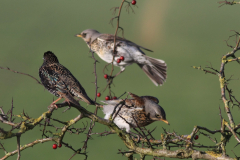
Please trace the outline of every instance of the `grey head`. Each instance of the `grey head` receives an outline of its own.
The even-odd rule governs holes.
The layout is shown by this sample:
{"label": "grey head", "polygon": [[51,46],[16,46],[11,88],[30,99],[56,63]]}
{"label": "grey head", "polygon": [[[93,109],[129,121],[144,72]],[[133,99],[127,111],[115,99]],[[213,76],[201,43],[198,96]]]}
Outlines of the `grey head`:
{"label": "grey head", "polygon": [[78,34],[75,36],[80,37],[87,43],[90,44],[95,40],[102,34],[100,33],[96,30],[92,29],[87,29],[83,31],[82,30],[81,34]]}
{"label": "grey head", "polygon": [[158,121],[162,121],[168,124],[170,123],[166,120],[166,115],[164,109],[159,105],[155,102],[147,98],[145,98],[143,97],[145,109],[146,115],[148,115],[151,120]]}

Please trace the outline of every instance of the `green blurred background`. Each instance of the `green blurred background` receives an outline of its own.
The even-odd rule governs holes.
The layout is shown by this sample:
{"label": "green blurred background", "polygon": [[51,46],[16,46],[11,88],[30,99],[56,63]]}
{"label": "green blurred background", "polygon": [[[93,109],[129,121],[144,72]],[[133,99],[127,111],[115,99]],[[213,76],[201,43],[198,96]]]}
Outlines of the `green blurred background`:
{"label": "green blurred background", "polygon": [[[163,131],[162,127],[170,131],[175,131],[179,134],[191,134],[194,125],[204,126],[212,130],[220,129],[219,105],[226,119],[221,98],[218,77],[194,69],[190,66],[207,66],[210,61],[214,68],[219,69],[222,55],[232,50],[223,41],[235,33],[229,30],[239,31],[239,6],[225,6],[218,8],[218,0],[205,1],[151,0],[146,1],[137,0],[137,7],[133,7],[135,13],[127,13],[123,7],[120,24],[125,30],[125,38],[154,51],[145,53],[149,56],[165,60],[168,66],[168,76],[167,81],[162,87],[156,87],[136,64],[129,66],[126,71],[114,80],[115,87],[112,88],[117,97],[126,91],[141,95],[151,95],[159,98],[161,106],[165,109],[170,126],[157,121],[146,128],[158,127],[154,135],[158,140]],[[84,30],[90,28],[95,29],[103,33],[115,33],[116,20],[113,27],[108,23],[113,16],[110,8],[120,6],[121,0],[83,0],[59,1],[0,0],[0,66],[27,73],[38,78],[38,70],[42,63],[43,52],[50,50],[58,56],[60,62],[70,70],[80,82],[90,97],[94,98],[95,87],[93,83],[94,79],[93,70],[93,61],[90,57],[88,48],[83,40],[74,36]],[[5,70],[0,70],[0,104],[6,112],[10,109],[12,96],[14,100],[14,114],[18,114],[24,111],[34,118],[38,117],[47,110],[47,106],[52,102],[53,96],[31,78]],[[127,159],[116,152],[120,149],[125,150],[126,148],[116,135],[112,135],[105,137],[93,136],[93,140],[89,140],[88,149],[89,159]],[[56,150],[51,149],[54,142],[42,143],[21,152],[23,159],[33,159],[37,160],[48,159],[69,159],[74,152],[64,147]],[[233,79],[228,86],[233,89],[235,95],[239,98],[239,66],[236,62],[226,66],[226,76],[234,75]],[[21,146],[41,138],[41,129],[39,126],[21,136]],[[86,139],[86,134],[74,135],[66,134],[64,141],[72,145],[76,149],[82,147],[82,141]],[[75,109],[62,113],[63,109],[57,109],[52,117],[65,121],[72,119],[78,115]],[[101,90],[107,85],[102,72],[105,63],[96,56],[100,63],[97,64],[98,84]],[[16,138],[1,140],[8,152],[16,150]],[[233,148],[237,143],[233,138],[227,148],[228,154],[233,156],[232,150],[240,156],[239,147]],[[232,111],[236,123],[240,122],[239,111],[236,106]],[[97,123],[93,132],[104,132],[107,127]],[[198,141],[207,145],[214,145],[211,141],[201,135]],[[83,127],[82,122],[86,123],[87,119],[83,119],[74,126]],[[104,92],[98,100],[103,100],[108,92]],[[72,159],[84,159],[84,156],[77,155]],[[93,111],[94,107],[88,105],[87,110]],[[228,43],[235,45],[234,37]],[[4,129],[9,130],[8,126],[0,124]],[[0,158],[5,154],[0,149]],[[99,110],[99,116],[103,117],[103,113]],[[114,73],[118,72],[120,68],[115,68]],[[16,155],[8,159],[16,159]],[[220,135],[216,135],[217,139],[220,140]],[[86,106],[82,101],[82,106]]]}

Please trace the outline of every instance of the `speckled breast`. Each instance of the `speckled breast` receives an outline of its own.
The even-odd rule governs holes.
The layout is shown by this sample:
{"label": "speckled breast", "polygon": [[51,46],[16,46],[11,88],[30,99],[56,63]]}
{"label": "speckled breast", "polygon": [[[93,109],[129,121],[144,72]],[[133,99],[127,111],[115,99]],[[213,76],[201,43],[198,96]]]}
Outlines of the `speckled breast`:
{"label": "speckled breast", "polygon": [[110,41],[105,41],[100,39],[96,39],[91,45],[91,50],[98,54],[99,56],[103,56],[105,52],[106,53],[111,53],[113,49],[113,43],[109,42]]}
{"label": "speckled breast", "polygon": [[147,117],[144,110],[142,109],[128,109],[124,110],[123,108],[119,114],[123,117],[129,117],[125,119],[129,124],[131,124],[132,127],[143,127],[148,125],[152,123],[153,121]]}

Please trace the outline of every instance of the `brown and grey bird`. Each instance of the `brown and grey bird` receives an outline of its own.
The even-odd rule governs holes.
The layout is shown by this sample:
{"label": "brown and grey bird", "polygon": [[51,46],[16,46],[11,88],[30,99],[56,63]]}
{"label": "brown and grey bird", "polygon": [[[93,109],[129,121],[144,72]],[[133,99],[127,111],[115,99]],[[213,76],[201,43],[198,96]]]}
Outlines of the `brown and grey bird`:
{"label": "brown and grey bird", "polygon": [[[130,128],[143,127],[148,125],[154,122],[155,121],[162,121],[168,124],[170,123],[166,120],[166,115],[164,109],[157,103],[159,102],[157,98],[150,96],[142,96],[140,97],[134,94],[130,93],[132,97],[132,99],[126,99],[124,103],[122,102],[125,100],[120,99],[116,100],[102,101],[103,102],[107,104],[108,105],[103,105],[103,111],[105,115],[104,119],[109,119],[114,110],[115,106],[118,105],[115,112],[112,117],[115,117],[114,121],[114,122],[118,127],[122,129],[126,129],[127,132],[130,132]],[[121,107],[121,103],[123,104]],[[115,118],[116,113],[117,115]]]}
{"label": "brown and grey bird", "polygon": [[58,101],[63,98],[68,102],[71,102],[77,105],[79,105],[78,101],[73,97],[77,97],[81,100],[91,105],[95,105],[94,101],[91,100],[88,96],[86,92],[79,82],[72,74],[69,70],[59,63],[58,59],[55,55],[55,54],[50,51],[48,51],[44,53],[44,58],[43,56],[44,61],[42,65],[39,70],[39,76],[44,87],[51,93],[59,98],[52,103],[56,108],[58,107],[54,104]]}
{"label": "brown and grey bird", "polygon": [[[125,67],[134,63],[136,63],[146,74],[150,79],[156,86],[161,85],[166,81],[167,75],[166,71],[167,67],[165,61],[147,56],[145,54],[141,49],[144,49],[148,51],[152,51],[136,44],[130,41],[120,37],[116,37],[116,52],[115,57],[113,63],[116,66],[120,67],[121,70],[117,75],[125,70]],[[81,34],[77,34],[76,36],[81,38],[86,42],[88,46],[93,52],[97,53],[100,58],[108,63],[112,63],[113,57],[114,35],[108,34],[102,34],[95,30],[91,29],[86,29],[88,30],[84,30]],[[125,59],[119,63],[117,63],[117,61],[122,55]]]}

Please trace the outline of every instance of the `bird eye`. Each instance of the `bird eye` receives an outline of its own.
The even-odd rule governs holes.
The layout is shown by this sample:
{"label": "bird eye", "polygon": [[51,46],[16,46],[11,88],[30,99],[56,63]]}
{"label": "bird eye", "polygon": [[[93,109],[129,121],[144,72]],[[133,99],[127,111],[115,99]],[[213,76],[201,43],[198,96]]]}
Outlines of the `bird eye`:
{"label": "bird eye", "polygon": [[82,33],[82,37],[85,38],[86,37],[86,33]]}
{"label": "bird eye", "polygon": [[156,113],[156,117],[160,118],[159,117],[161,116],[157,114]]}

